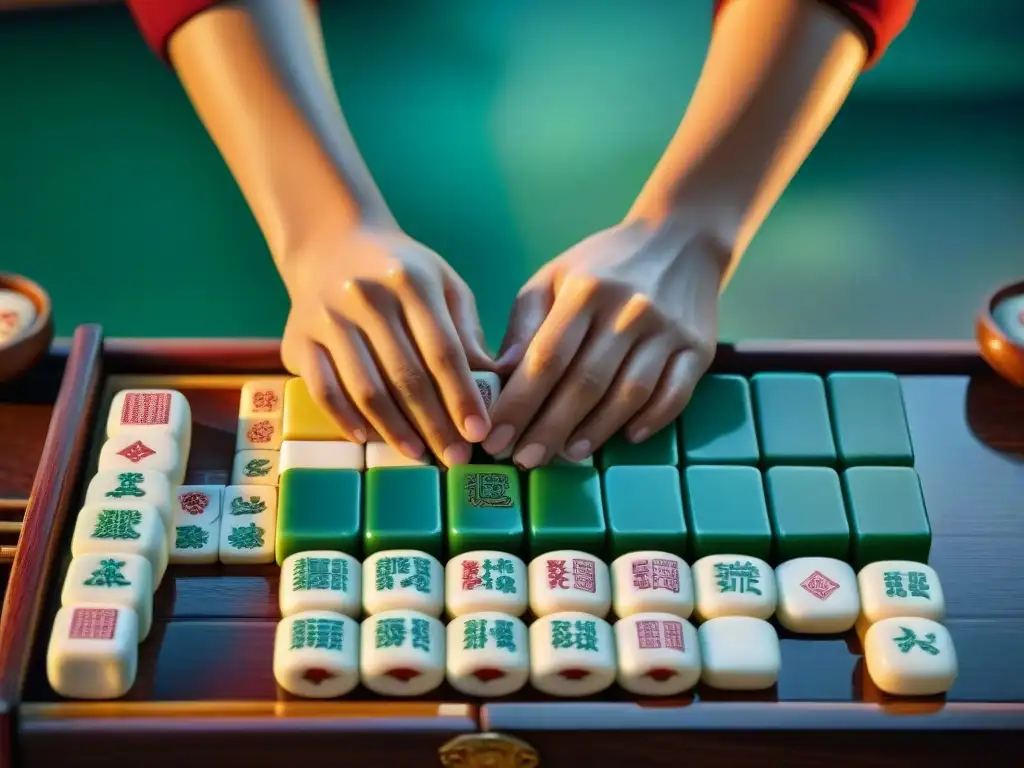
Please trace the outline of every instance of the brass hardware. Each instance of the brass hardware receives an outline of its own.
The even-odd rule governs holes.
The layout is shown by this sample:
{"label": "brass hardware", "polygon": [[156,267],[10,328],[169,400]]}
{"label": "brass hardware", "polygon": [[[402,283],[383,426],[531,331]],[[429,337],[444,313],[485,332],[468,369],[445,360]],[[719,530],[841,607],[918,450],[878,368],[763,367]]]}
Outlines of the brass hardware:
{"label": "brass hardware", "polygon": [[0,565],[8,565],[12,563],[17,553],[17,545],[2,545],[0,548]]}
{"label": "brass hardware", "polygon": [[525,742],[507,735],[495,733],[461,735],[452,739],[440,748],[439,753],[441,764],[445,768],[538,768],[540,761],[535,749]]}
{"label": "brass hardware", "polygon": [[0,521],[0,534],[12,535],[16,534],[20,535],[23,525],[21,521]]}

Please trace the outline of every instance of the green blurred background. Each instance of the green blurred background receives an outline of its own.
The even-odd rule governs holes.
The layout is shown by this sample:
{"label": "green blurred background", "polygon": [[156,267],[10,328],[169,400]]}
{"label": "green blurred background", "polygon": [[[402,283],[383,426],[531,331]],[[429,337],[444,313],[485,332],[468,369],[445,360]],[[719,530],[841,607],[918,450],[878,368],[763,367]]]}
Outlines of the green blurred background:
{"label": "green blurred background", "polygon": [[[407,230],[445,255],[475,288],[490,342],[498,344],[512,297],[533,270],[573,242],[616,221],[626,210],[678,123],[701,66],[710,28],[710,0],[476,0],[348,2],[324,0],[323,17],[334,74],[352,129],[389,201]],[[723,299],[723,338],[967,338],[984,293],[1024,274],[1021,215],[1024,205],[1024,4],[1014,0],[922,0],[917,15],[880,65],[862,78],[840,115],[768,220]],[[110,6],[0,14],[0,269],[28,274],[51,291],[60,335],[82,322],[101,322],[109,334],[133,336],[278,336],[287,304],[264,245],[241,196],[172,76],[146,49],[124,7]]]}

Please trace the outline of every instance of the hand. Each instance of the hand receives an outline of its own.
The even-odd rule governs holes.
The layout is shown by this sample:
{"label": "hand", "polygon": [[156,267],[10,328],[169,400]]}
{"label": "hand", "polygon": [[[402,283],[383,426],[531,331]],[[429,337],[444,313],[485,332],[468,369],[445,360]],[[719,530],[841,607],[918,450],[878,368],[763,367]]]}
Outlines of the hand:
{"label": "hand", "polygon": [[281,344],[284,367],[305,379],[315,400],[340,423],[350,440],[361,443],[378,436],[405,455],[418,460],[425,452],[424,442],[447,466],[470,461],[472,443],[481,441],[488,433],[490,419],[470,370],[492,369],[494,364],[485,350],[474,298],[468,287],[439,255],[394,228],[361,225],[315,237],[301,252],[282,259],[282,276],[293,303]]}
{"label": "hand", "polygon": [[695,386],[712,361],[717,344],[717,310],[719,287],[729,257],[725,249],[692,225],[669,222],[630,221],[593,235],[545,265],[518,294],[497,366],[502,370],[514,369],[490,415],[494,428],[482,446],[493,455],[505,457],[515,445],[514,461],[523,468],[537,467],[558,454],[571,461],[584,460],[625,425],[628,439],[638,443],[670,423],[686,407]]}

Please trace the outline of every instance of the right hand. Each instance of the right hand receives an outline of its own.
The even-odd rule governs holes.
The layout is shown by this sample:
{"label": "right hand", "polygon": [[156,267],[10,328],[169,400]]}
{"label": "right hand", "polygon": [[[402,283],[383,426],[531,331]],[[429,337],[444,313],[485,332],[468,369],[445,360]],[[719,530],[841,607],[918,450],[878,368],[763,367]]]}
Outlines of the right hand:
{"label": "right hand", "polygon": [[474,298],[468,286],[440,256],[395,228],[357,225],[316,238],[283,260],[282,274],[292,305],[282,341],[282,358],[286,369],[305,380],[313,397],[342,426],[349,440],[361,443],[380,438],[411,459],[422,458],[427,447],[447,466],[470,462],[471,444],[481,442],[491,429],[487,412],[471,370],[493,370],[494,363],[486,351]]}

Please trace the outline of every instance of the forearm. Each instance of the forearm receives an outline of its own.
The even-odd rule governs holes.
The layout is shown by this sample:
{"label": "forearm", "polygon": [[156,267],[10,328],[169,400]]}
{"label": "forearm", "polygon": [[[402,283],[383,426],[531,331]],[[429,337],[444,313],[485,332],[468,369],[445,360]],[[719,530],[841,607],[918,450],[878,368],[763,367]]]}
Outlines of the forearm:
{"label": "forearm", "polygon": [[834,117],[862,69],[867,56],[866,44],[850,23],[818,0],[731,0],[719,15],[704,68],[684,119],[628,216],[659,221],[672,216],[697,217],[731,256],[724,268],[723,287],[766,216]]}
{"label": "forearm", "polygon": [[188,20],[169,41],[168,56],[202,121],[240,187],[278,263],[285,255],[302,247],[303,240],[324,227],[350,222],[392,223],[391,216],[351,136],[330,80],[316,10],[308,4],[271,0],[242,0],[233,4],[214,7]]}

